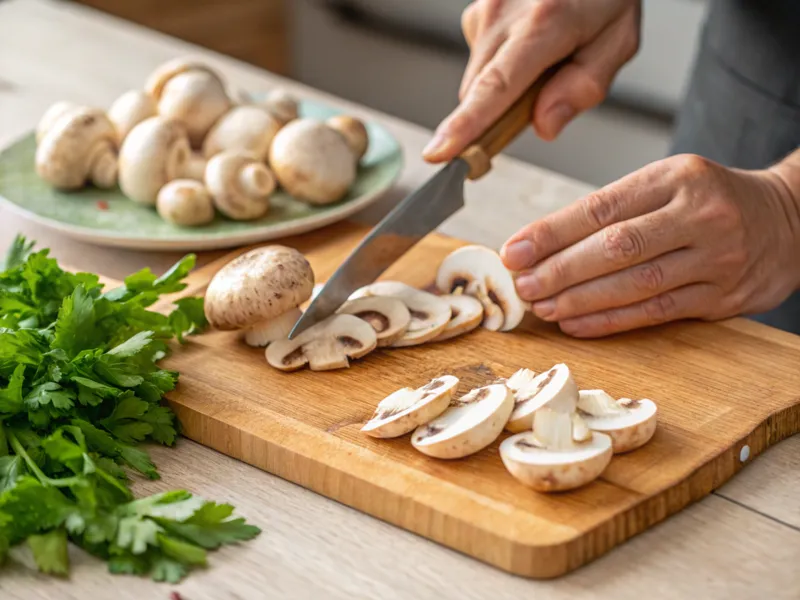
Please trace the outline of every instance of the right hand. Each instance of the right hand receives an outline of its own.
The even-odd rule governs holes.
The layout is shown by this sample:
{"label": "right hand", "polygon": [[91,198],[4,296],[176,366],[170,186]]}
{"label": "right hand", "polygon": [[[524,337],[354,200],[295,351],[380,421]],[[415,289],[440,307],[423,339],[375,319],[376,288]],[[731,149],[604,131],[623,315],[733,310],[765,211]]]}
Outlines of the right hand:
{"label": "right hand", "polygon": [[537,134],[545,140],[553,140],[574,117],[600,103],[605,97],[615,75],[638,51],[641,8],[641,0],[475,0],[462,14],[462,28],[471,52],[459,93],[460,105],[441,123],[423,155],[428,162],[446,162],[457,156],[484,131],[549,67],[570,56],[571,60],[557,72],[543,88],[535,106],[532,121]]}

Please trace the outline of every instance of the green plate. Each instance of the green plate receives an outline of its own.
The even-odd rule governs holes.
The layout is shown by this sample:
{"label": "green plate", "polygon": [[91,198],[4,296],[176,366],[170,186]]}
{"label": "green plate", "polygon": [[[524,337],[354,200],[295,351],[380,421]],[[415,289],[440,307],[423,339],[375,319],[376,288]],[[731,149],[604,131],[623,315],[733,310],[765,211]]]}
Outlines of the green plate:
{"label": "green plate", "polygon": [[[35,136],[31,133],[0,153],[0,202],[32,221],[77,239],[101,245],[143,250],[195,251],[226,248],[261,242],[318,229],[351,216],[374,202],[395,183],[403,166],[402,149],[396,140],[384,127],[368,121],[369,149],[362,161],[357,179],[348,195],[338,203],[321,207],[309,206],[280,191],[271,197],[271,209],[263,219],[247,222],[237,222],[219,216],[211,223],[203,227],[186,228],[173,225],[161,219],[154,209],[128,200],[118,189],[106,190],[90,188],[68,193],[56,191],[38,177],[35,171]],[[325,118],[340,112],[330,107],[303,100],[299,109],[302,116]]]}

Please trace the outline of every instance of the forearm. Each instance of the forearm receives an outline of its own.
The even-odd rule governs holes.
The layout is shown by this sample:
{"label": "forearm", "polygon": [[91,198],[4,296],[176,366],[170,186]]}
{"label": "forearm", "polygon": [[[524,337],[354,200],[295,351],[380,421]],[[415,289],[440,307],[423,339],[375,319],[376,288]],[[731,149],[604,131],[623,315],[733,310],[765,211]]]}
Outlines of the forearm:
{"label": "forearm", "polygon": [[794,252],[797,259],[794,263],[796,271],[795,275],[798,282],[797,289],[800,290],[800,147],[770,169],[778,178],[785,194],[785,205],[786,217],[794,235]]}

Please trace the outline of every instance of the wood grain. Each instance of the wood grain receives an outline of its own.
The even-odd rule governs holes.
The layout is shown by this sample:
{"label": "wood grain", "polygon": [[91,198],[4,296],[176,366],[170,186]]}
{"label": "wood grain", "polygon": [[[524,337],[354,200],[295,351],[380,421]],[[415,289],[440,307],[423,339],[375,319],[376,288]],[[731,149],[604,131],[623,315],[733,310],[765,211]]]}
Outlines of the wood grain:
{"label": "wood grain", "polygon": [[[281,373],[266,367],[262,351],[245,347],[233,333],[212,332],[197,338],[169,359],[169,366],[182,372],[181,385],[170,398],[189,438],[329,497],[516,574],[538,578],[558,577],[592,560],[719,487],[741,469],[740,450],[747,444],[751,460],[770,446],[800,430],[800,350],[777,346],[759,327],[746,332],[721,324],[685,323],[589,342],[570,339],[553,327],[529,318],[515,333],[499,334],[481,330],[450,342],[400,350],[374,352],[345,371]],[[559,361],[569,364],[581,388],[600,387],[615,396],[651,397],[660,407],[660,427],[650,444],[634,453],[614,458],[600,480],[573,492],[556,495],[534,494],[509,476],[499,459],[496,445],[464,461],[439,462],[415,452],[406,438],[386,441],[366,437],[358,431],[381,398],[400,387],[419,385],[439,374],[452,373],[465,379],[462,390],[527,367],[541,372]],[[384,279],[397,279],[419,287],[430,286],[440,259],[463,242],[434,234],[418,245],[385,273]],[[339,231],[329,230],[323,241],[298,238],[291,242],[309,257],[319,281],[325,280],[367,230],[346,224]],[[227,257],[200,270],[194,276],[192,289],[196,294]]]}

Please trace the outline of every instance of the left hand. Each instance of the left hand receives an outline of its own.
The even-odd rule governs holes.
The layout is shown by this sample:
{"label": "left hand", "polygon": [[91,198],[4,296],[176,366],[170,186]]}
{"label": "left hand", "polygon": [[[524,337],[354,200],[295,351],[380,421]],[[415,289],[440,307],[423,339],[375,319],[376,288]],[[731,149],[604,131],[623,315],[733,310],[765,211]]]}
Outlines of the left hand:
{"label": "left hand", "polygon": [[508,269],[516,271],[519,297],[532,302],[532,312],[546,321],[558,322],[563,332],[578,337],[597,337],[675,320],[693,318],[712,320],[766,311],[780,304],[800,286],[800,212],[788,189],[775,172],[732,170],[694,155],[682,155],[655,162],[520,230],[507,241],[500,253]]}

